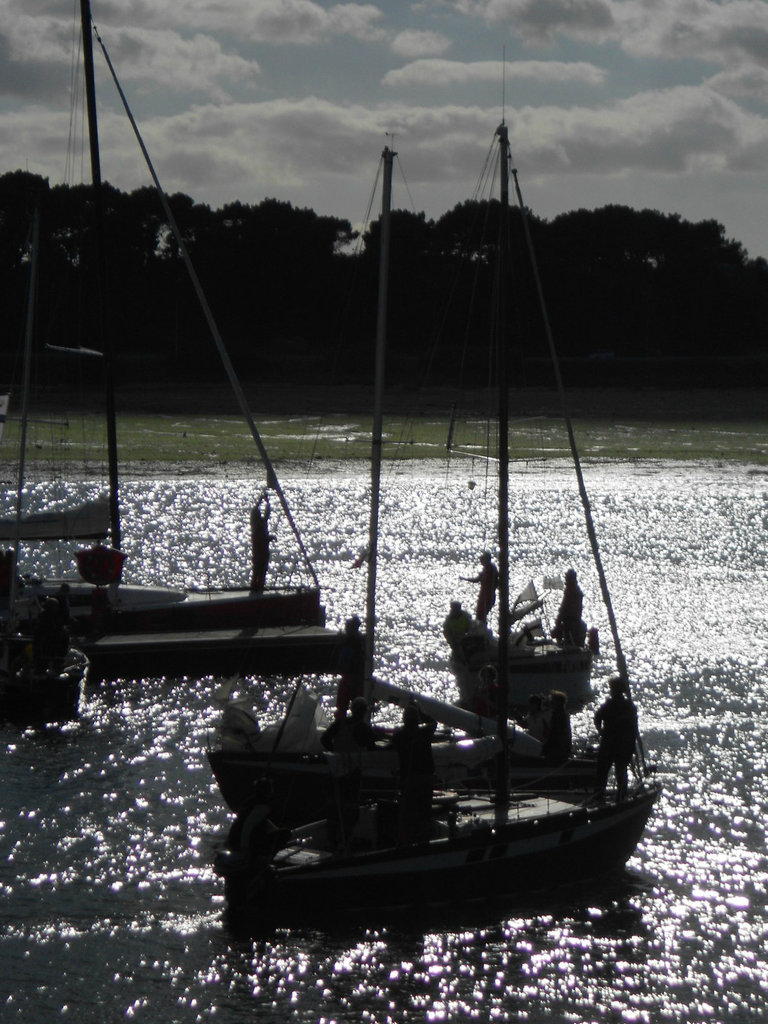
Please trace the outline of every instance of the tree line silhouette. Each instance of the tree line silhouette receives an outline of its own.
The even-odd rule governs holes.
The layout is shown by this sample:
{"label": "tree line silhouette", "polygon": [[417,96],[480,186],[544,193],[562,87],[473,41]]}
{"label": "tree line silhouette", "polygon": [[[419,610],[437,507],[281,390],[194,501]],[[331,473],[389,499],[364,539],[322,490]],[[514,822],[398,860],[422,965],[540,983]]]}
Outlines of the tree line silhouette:
{"label": "tree line silhouette", "polygon": [[[529,213],[528,221],[547,310],[567,384],[752,385],[768,383],[765,337],[768,324],[768,261],[752,258],[714,219],[692,224],[675,215],[611,205],[593,211],[577,210],[546,220]],[[57,346],[101,348],[109,331],[118,380],[219,381],[221,372],[210,334],[154,190],[147,187],[128,193],[103,185],[103,221],[107,282],[102,329],[95,294],[93,204],[88,186],[52,186],[40,176],[20,171],[0,175],[0,305],[7,342],[3,345],[3,375],[9,375],[16,339],[23,337],[29,254],[25,244],[33,205],[40,211],[38,335]],[[177,193],[169,201],[233,362],[242,380],[280,384],[370,384],[372,374],[379,259],[378,221],[359,238],[350,222],[272,199],[250,206],[235,201],[215,210]],[[435,220],[399,209],[392,214],[387,379],[392,386],[484,386],[492,378],[493,358],[488,345],[494,315],[495,259],[500,207],[496,201],[466,201]],[[552,384],[544,325],[519,210],[510,211],[509,344],[514,384]],[[37,372],[53,387],[66,380],[62,367],[38,354]]]}

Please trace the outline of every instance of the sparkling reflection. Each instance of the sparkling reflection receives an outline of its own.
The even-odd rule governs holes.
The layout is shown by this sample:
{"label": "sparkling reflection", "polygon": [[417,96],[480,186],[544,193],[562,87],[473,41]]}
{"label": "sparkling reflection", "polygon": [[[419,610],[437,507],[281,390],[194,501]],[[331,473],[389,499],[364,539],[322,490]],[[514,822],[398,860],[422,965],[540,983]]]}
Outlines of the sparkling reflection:
{"label": "sparkling reflection", "polygon": [[[458,904],[401,918],[347,921],[251,936],[234,935],[225,922],[222,886],[210,864],[228,821],[204,754],[218,714],[215,679],[121,681],[89,689],[80,720],[61,729],[0,729],[4,763],[0,826],[0,1018],[41,1023],[74,1012],[83,1022],[124,1019],[190,1021],[438,1021],[479,1020],[677,1022],[761,1020],[768,1014],[768,873],[764,825],[768,811],[768,738],[763,727],[768,639],[765,627],[765,478],[738,468],[637,465],[587,468],[598,534],[638,701],[647,754],[665,781],[662,801],[627,872],[617,881],[530,899],[532,905]],[[377,658],[382,676],[445,696],[453,694],[440,627],[451,597],[473,606],[475,589],[458,578],[474,572],[479,552],[492,543],[494,512],[481,471],[470,463],[453,478],[440,465],[395,466],[384,481]],[[127,482],[126,546],[134,579],[218,585],[245,583],[249,575],[248,510],[259,488],[253,481],[208,478]],[[352,564],[366,544],[368,487],[364,468],[330,467],[282,481],[321,581],[330,625],[363,608],[366,575]],[[577,567],[590,623],[598,626],[607,652],[609,633],[584,537],[582,516],[571,473],[531,463],[515,470],[511,498],[514,585]],[[296,580],[298,562],[287,525],[277,517],[273,572]],[[262,715],[278,714],[295,684],[272,678],[259,681]],[[577,738],[593,735],[589,708],[573,718]],[[56,570],[70,564],[45,546],[32,554]],[[55,486],[38,484],[32,497],[41,507],[51,500]],[[596,672],[599,691],[612,667],[607,653]],[[334,680],[314,681],[331,702]],[[57,483],[55,501],[68,497]]]}

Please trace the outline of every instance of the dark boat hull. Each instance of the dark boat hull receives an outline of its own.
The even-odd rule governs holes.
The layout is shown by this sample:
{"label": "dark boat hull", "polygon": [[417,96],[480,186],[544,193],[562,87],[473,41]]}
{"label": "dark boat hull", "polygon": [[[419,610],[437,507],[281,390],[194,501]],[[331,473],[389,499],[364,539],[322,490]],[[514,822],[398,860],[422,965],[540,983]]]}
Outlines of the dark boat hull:
{"label": "dark boat hull", "polygon": [[76,652],[60,672],[34,673],[11,672],[0,676],[0,718],[19,724],[52,723],[68,721],[78,717],[85,678],[89,668],[87,658],[80,652]]}
{"label": "dark boat hull", "polygon": [[280,854],[270,866],[246,868],[235,860],[220,867],[225,876],[228,907],[233,919],[278,922],[305,919],[317,913],[434,905],[492,897],[528,896],[533,890],[552,890],[559,885],[603,877],[622,868],[635,850],[661,790],[656,786],[646,786],[623,803],[588,806],[495,825],[481,821],[469,832],[420,844],[359,853],[350,856],[302,861],[300,852],[282,860]]}
{"label": "dark boat hull", "polygon": [[67,582],[71,632],[92,663],[92,679],[136,678],[163,675],[181,675],[328,672],[334,669],[340,634],[325,628],[325,613],[317,587],[303,587],[254,591],[241,588],[197,591],[129,584],[121,584],[109,604],[106,587],[99,590],[82,580],[51,579],[25,582],[19,603],[20,625],[32,631],[40,600],[58,594],[63,583]]}
{"label": "dark boat hull", "polygon": [[281,627],[155,632],[143,634],[110,634],[80,641],[91,662],[91,678],[95,680],[155,676],[215,675],[219,676],[280,673],[289,674],[333,672],[338,657],[340,633],[317,626],[287,626]]}

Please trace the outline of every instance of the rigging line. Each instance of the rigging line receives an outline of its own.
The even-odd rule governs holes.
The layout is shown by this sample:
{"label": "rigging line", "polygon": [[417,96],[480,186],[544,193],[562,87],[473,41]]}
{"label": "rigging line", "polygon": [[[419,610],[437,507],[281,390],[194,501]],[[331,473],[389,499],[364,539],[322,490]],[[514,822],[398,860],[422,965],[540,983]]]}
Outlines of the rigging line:
{"label": "rigging line", "polygon": [[[397,152],[395,152],[394,155],[402,180],[405,189],[409,199],[411,212],[415,214],[417,213],[415,205],[401,161]],[[394,145],[394,136],[392,136],[393,140]]]}
{"label": "rigging line", "polygon": [[585,515],[588,536],[598,574],[602,596],[607,612],[615,648],[618,670],[629,695],[629,682],[627,666],[621,644],[615,615],[600,552],[589,500],[574,435],[572,419],[566,401],[559,360],[555,346],[531,235],[527,211],[523,199],[516,168],[511,168],[522,221],[526,243],[528,249],[549,351],[552,360],[554,372],[578,483],[578,487]]}
{"label": "rigging line", "polygon": [[[352,298],[360,272],[360,262],[364,249],[364,235],[370,226],[382,161],[378,161],[374,185],[370,193],[362,225],[362,230],[358,231],[350,262],[351,271],[343,305],[339,312],[334,329],[334,335],[336,342],[331,364],[329,381],[332,385],[338,381],[338,369],[345,353],[344,348],[345,333],[348,329]],[[322,413],[319,417],[306,470],[307,477],[316,460],[324,419],[327,413]]]}
{"label": "rigging line", "polygon": [[[465,280],[467,264],[472,270],[467,307],[470,311],[475,308],[478,300],[480,260],[472,258],[473,246],[471,241],[480,222],[479,213],[483,214],[479,234],[480,241],[486,237],[489,214],[487,204],[482,210],[478,209],[482,196],[488,193],[488,179],[494,177],[496,168],[494,141],[491,142],[473,192],[471,202],[475,207],[472,218],[458,246],[450,248],[449,254],[456,264],[441,315],[432,332],[430,345],[423,361],[420,388],[424,389],[431,375],[448,323],[451,318],[454,300],[458,295],[460,281]],[[454,438],[461,396],[466,386],[466,367],[468,362],[471,342],[471,316],[466,316],[458,369],[451,386],[457,396],[453,401],[446,448],[448,458],[446,464],[446,475],[449,471],[452,450],[456,450]],[[480,246],[479,242],[473,247],[476,253]],[[489,441],[486,437],[487,452]]]}
{"label": "rigging line", "polygon": [[152,162],[102,39],[94,25],[94,33],[105,58],[112,78],[132,127],[157,191],[163,209],[177,243],[224,367],[226,373],[260,454],[267,473],[267,483],[276,493],[315,585],[320,585],[316,573],[294,520],[284,493],[275,473],[273,465],[264,445],[222,339],[167,198],[156,173]]}

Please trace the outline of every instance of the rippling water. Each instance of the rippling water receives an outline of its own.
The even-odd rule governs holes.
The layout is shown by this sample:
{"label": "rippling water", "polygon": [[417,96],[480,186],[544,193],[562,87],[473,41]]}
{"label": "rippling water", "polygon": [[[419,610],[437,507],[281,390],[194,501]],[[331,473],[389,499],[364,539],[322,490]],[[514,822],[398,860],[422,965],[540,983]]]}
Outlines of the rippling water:
{"label": "rippling water", "polygon": [[[232,935],[224,924],[222,885],[210,865],[228,820],[205,760],[205,745],[216,720],[215,679],[125,681],[89,688],[80,721],[60,729],[0,729],[3,763],[0,827],[0,1021],[160,1021],[425,1021],[487,1020],[652,1022],[754,1021],[768,1018],[768,872],[764,826],[768,805],[766,530],[768,477],[745,467],[638,465],[587,468],[587,482],[649,758],[658,764],[665,786],[662,801],[628,870],[620,879],[531,897],[529,905],[494,903],[452,906],[400,920],[329,922],[327,929],[292,929],[248,939]],[[450,598],[458,596],[472,607],[475,589],[458,578],[475,573],[478,552],[492,543],[493,513],[483,482],[468,466],[456,476],[430,465],[395,469],[384,482],[379,606],[381,675],[444,696],[453,692],[439,628]],[[143,572],[178,583],[244,583],[248,579],[246,514],[258,488],[250,480],[127,481],[124,547],[145,559]],[[586,617],[600,628],[605,651],[609,636],[571,473],[531,466],[518,468],[512,482],[512,560],[516,585],[576,566],[585,592]],[[350,565],[366,542],[366,471],[336,466],[283,481],[321,580],[332,625],[363,606],[365,578]],[[274,561],[290,573],[295,560],[286,525],[280,522]],[[270,679],[263,693],[264,709],[279,707],[290,684]],[[573,719],[576,735],[590,735],[590,711]],[[55,492],[40,486],[36,500],[50,501]],[[598,681],[612,669],[607,659],[598,670]]]}

